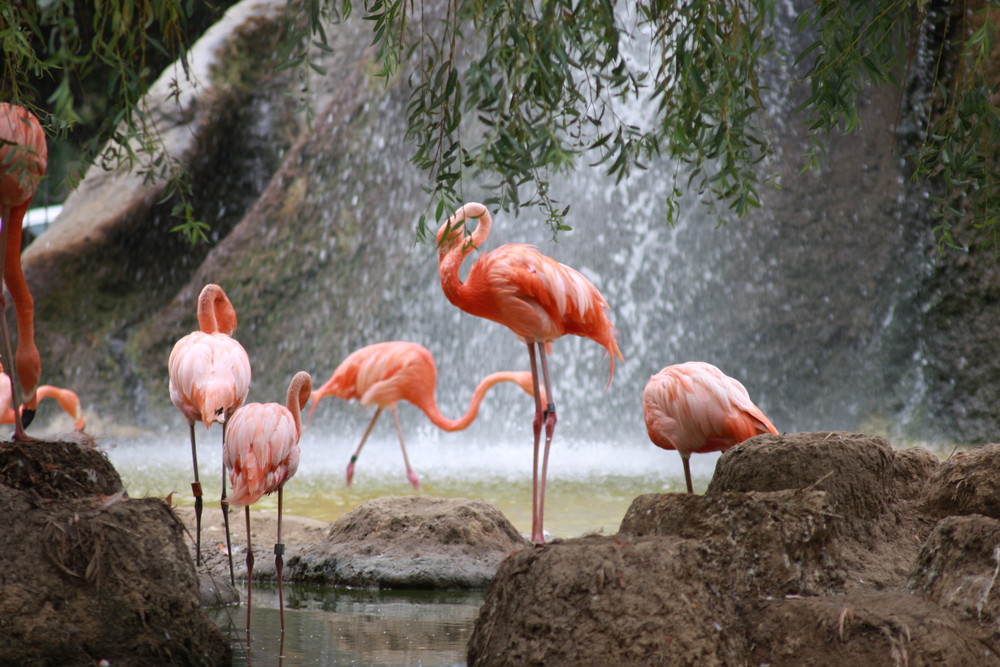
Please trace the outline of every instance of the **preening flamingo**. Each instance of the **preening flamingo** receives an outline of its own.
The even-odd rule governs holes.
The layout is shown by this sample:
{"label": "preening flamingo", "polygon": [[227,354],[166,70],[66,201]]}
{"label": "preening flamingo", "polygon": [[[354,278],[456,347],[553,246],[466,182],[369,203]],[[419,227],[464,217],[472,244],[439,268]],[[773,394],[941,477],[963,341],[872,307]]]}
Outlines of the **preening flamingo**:
{"label": "preening flamingo", "polygon": [[[39,402],[47,398],[51,398],[57,401],[62,409],[74,420],[74,428],[82,431],[85,427],[85,420],[82,414],[79,396],[71,390],[48,385],[40,385],[36,391],[37,397]],[[12,407],[11,384],[9,376],[4,372],[2,364],[0,364],[0,406],[7,406],[0,409],[0,423],[7,424],[16,424],[14,411]]]}
{"label": "preening flamingo", "polygon": [[[617,332],[608,316],[609,306],[597,288],[579,272],[540,253],[535,247],[521,244],[507,244],[480,256],[471,267],[465,282],[461,281],[459,271],[464,258],[487,240],[492,222],[491,215],[482,203],[467,203],[452,215],[438,230],[439,273],[442,289],[451,303],[470,314],[492,320],[510,328],[528,347],[536,409],[533,425],[534,432],[532,542],[544,543],[543,523],[545,485],[549,452],[556,423],[556,413],[546,355],[550,350],[550,342],[568,333],[588,338],[605,348],[610,358],[609,386],[613,377],[615,356],[623,360],[615,338]],[[546,437],[541,472],[538,465],[540,433],[544,421]],[[536,346],[541,367],[544,395],[549,399],[543,409],[535,350]],[[469,237],[465,237],[465,220],[470,217],[478,218],[478,225]]]}
{"label": "preening flamingo", "polygon": [[283,486],[297,471],[300,457],[301,410],[309,399],[312,387],[310,375],[303,370],[294,375],[287,390],[285,406],[275,403],[248,403],[235,412],[225,433],[224,446],[224,460],[232,486],[231,504],[245,507],[247,541],[247,632],[250,628],[253,558],[249,506],[265,495],[278,491],[278,514],[276,543],[274,549],[278,585],[281,629],[284,633],[283,595],[282,582],[284,546],[281,541]]}
{"label": "preening flamingo", "polygon": [[[194,472],[192,491],[195,498],[196,528],[196,561],[200,566],[200,539],[203,502],[201,485],[199,480],[195,432],[195,422],[202,421],[208,429],[215,420],[222,423],[224,441],[227,420],[246,398],[251,380],[251,368],[247,352],[232,336],[237,326],[236,312],[222,288],[215,284],[208,284],[200,292],[197,308],[199,330],[185,336],[174,345],[168,361],[170,395],[173,402],[188,421]],[[226,530],[227,548],[231,546],[227,507],[225,470],[223,470],[221,503]],[[230,554],[231,580],[234,579]]]}
{"label": "preening flamingo", "polygon": [[346,401],[357,400],[363,405],[376,405],[377,409],[347,467],[347,486],[351,484],[357,459],[382,410],[388,407],[392,413],[403,456],[407,477],[414,488],[419,488],[419,480],[410,465],[398,416],[397,404],[401,399],[412,403],[426,414],[433,424],[445,431],[459,431],[468,427],[477,417],[480,405],[489,389],[501,382],[512,381],[532,396],[531,374],[525,371],[493,373],[483,378],[475,389],[467,412],[457,420],[443,417],[436,403],[436,364],[431,352],[423,346],[412,342],[391,341],[373,344],[356,350],[343,360],[326,383],[312,393],[313,402],[309,414],[310,421],[321,398],[331,395]]}
{"label": "preening flamingo", "polygon": [[765,433],[778,434],[777,430],[759,408],[752,402],[746,389],[739,381],[726,375],[714,365],[703,362],[688,362],[667,367],[650,377],[643,393],[643,410],[648,435],[654,444],[665,449],[675,449],[681,454],[688,493],[693,492],[689,461],[691,454],[723,451],[753,436]]}
{"label": "preening flamingo", "polygon": [[18,333],[17,354],[13,354],[6,319],[6,299],[0,287],[0,334],[3,340],[5,358],[16,360],[9,371],[16,440],[26,439],[24,428],[32,421],[38,398],[36,390],[41,373],[40,356],[34,340],[34,316],[33,301],[21,267],[21,248],[23,219],[46,169],[47,163],[47,146],[44,133],[37,118],[25,108],[7,103],[0,103],[0,228],[0,272],[14,302]]}

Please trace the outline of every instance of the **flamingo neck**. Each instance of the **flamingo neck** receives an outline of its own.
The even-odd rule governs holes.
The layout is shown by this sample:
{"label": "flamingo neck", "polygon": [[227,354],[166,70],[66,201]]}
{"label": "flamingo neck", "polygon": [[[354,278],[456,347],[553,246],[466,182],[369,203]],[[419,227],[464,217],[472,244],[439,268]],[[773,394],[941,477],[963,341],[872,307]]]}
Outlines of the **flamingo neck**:
{"label": "flamingo neck", "polygon": [[[449,301],[460,308],[467,309],[462,306],[470,299],[465,292],[465,286],[460,279],[460,268],[466,256],[484,244],[488,237],[491,229],[492,219],[488,211],[484,209],[483,213],[479,216],[477,225],[470,235],[466,238],[454,240],[449,248],[439,255],[439,273],[442,289]],[[462,223],[467,217],[466,205],[446,224],[453,226]]]}
{"label": "flamingo neck", "polygon": [[220,332],[230,336],[235,332],[237,325],[236,311],[222,289],[216,285],[209,285],[200,293],[197,309],[197,315],[200,330],[205,333],[213,333]]}
{"label": "flamingo neck", "polygon": [[493,373],[483,378],[475,389],[466,413],[458,419],[450,419],[442,415],[438,408],[435,397],[431,395],[427,403],[418,406],[427,416],[434,425],[445,431],[452,432],[466,429],[476,418],[481,404],[489,390],[494,386],[502,382],[514,382],[520,384],[519,377],[522,373],[507,371]]}
{"label": "flamingo neck", "polygon": [[310,399],[312,390],[311,377],[306,371],[299,371],[295,375],[290,383],[286,396],[286,406],[291,414],[295,423],[297,438],[301,436],[301,410]]}

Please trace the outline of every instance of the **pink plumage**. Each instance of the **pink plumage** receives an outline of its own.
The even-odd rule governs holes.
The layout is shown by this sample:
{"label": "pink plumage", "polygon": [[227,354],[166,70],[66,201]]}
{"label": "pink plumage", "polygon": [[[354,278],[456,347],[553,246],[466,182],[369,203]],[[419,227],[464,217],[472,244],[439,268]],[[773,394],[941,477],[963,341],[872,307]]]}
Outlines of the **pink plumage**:
{"label": "pink plumage", "polygon": [[229,501],[235,506],[244,506],[252,504],[262,497],[277,490],[297,472],[300,455],[300,426],[286,407],[275,403],[249,403],[235,412],[227,428],[224,450],[224,460],[232,487]]}
{"label": "pink plumage", "polygon": [[[547,361],[551,342],[566,334],[589,338],[606,349],[610,362],[608,387],[613,379],[615,358],[623,359],[616,341],[616,331],[608,315],[609,305],[596,287],[579,272],[541,253],[533,245],[507,244],[482,255],[473,263],[464,282],[460,278],[460,268],[466,256],[486,242],[492,225],[492,217],[484,204],[472,202],[464,205],[440,227],[437,236],[439,255],[439,277],[443,292],[450,302],[465,312],[503,324],[528,346],[536,408],[533,424],[534,444],[533,481],[532,542],[544,542],[543,518],[548,456],[557,419]],[[465,220],[471,217],[478,218],[478,225],[466,239]],[[544,423],[545,444],[539,469],[540,434]]]}
{"label": "pink plumage", "polygon": [[666,367],[651,377],[643,391],[643,411],[648,434],[653,443],[661,448],[678,450],[682,458],[688,491],[693,491],[688,461],[691,454],[723,451],[753,436],[765,433],[778,434],[777,430],[760,409],[752,402],[746,389],[739,381],[726,375],[714,365],[703,362],[688,362]]}
{"label": "pink plumage", "polygon": [[252,403],[245,405],[235,412],[226,428],[223,446],[224,461],[232,487],[231,504],[244,506],[247,532],[247,632],[250,628],[252,581],[254,557],[251,539],[250,506],[265,494],[278,492],[278,514],[275,558],[282,632],[284,628],[282,576],[284,546],[281,541],[283,485],[296,473],[300,459],[301,411],[309,399],[312,387],[310,374],[302,370],[293,376],[287,391],[285,405]]}

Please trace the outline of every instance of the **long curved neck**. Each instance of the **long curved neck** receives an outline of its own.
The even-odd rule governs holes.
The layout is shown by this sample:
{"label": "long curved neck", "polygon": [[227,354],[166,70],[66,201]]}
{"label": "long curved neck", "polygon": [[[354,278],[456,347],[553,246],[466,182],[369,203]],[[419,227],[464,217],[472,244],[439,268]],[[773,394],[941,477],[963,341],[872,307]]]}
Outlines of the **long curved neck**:
{"label": "long curved neck", "polygon": [[[448,238],[438,240],[442,247],[439,257],[439,273],[442,289],[449,301],[460,308],[465,300],[465,296],[459,272],[463,261],[468,254],[482,245],[488,237],[491,229],[492,219],[487,209],[480,204],[466,204],[445,223],[441,230]],[[459,230],[449,234],[448,230],[464,229],[464,220],[478,212],[478,224],[467,239]]]}
{"label": "long curved neck", "polygon": [[80,408],[80,403],[78,395],[71,390],[61,388],[49,385],[38,386],[37,393],[38,400],[40,401],[46,398],[51,398],[57,401],[61,408],[74,419],[74,428],[83,429],[85,423]]}
{"label": "long curved neck", "polygon": [[487,393],[494,386],[502,382],[514,382],[523,387],[522,378],[523,372],[502,371],[493,373],[483,378],[477,386],[470,401],[469,407],[464,415],[457,419],[450,419],[442,415],[439,410],[435,399],[432,394],[424,405],[417,405],[437,427],[449,432],[464,430],[477,418],[479,408]]}
{"label": "long curved neck", "polygon": [[237,319],[235,310],[222,288],[216,285],[209,285],[204,288],[199,296],[197,311],[199,329],[205,333],[211,333],[220,332],[230,336],[235,332],[237,325]]}
{"label": "long curved neck", "polygon": [[301,438],[301,410],[310,398],[312,389],[311,377],[306,371],[300,371],[291,379],[286,396],[286,406],[292,415],[296,428],[297,435]]}

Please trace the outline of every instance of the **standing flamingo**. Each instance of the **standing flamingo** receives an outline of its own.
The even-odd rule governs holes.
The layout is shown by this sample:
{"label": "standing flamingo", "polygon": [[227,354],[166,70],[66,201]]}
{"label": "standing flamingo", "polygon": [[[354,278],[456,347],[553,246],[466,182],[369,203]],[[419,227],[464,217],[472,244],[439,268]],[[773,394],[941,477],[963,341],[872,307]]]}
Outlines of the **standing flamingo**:
{"label": "standing flamingo", "polygon": [[14,412],[15,440],[27,439],[24,429],[33,418],[38,399],[36,389],[41,373],[40,356],[34,340],[34,314],[33,301],[21,266],[21,243],[23,219],[47,167],[47,146],[44,133],[37,118],[25,108],[5,103],[0,103],[0,241],[0,274],[14,302],[18,334],[17,355],[13,354],[6,319],[6,299],[0,286],[0,333],[3,339],[5,359],[15,359],[10,371],[12,406]]}
{"label": "standing flamingo", "polygon": [[245,507],[247,542],[247,633],[250,629],[253,558],[249,506],[265,495],[278,491],[278,517],[276,543],[274,549],[278,585],[281,631],[285,629],[282,582],[284,546],[281,542],[282,498],[284,484],[297,472],[300,457],[301,411],[309,399],[312,387],[310,374],[301,370],[293,376],[286,393],[286,407],[276,403],[249,403],[234,413],[225,434],[223,450],[224,460],[232,485],[232,504]]}
{"label": "standing flamingo", "polygon": [[[610,358],[609,387],[613,377],[615,356],[623,360],[615,338],[617,332],[608,316],[609,305],[594,285],[578,272],[540,253],[535,247],[521,244],[506,244],[479,257],[472,266],[464,283],[460,280],[459,271],[465,256],[485,243],[493,221],[486,207],[479,203],[467,203],[452,215],[438,231],[439,273],[442,289],[450,302],[468,313],[504,324],[528,347],[536,409],[533,425],[534,432],[532,542],[544,543],[543,523],[545,485],[549,452],[556,423],[556,414],[546,356],[552,341],[566,334],[589,338],[605,348]],[[541,474],[538,469],[540,431],[544,420],[546,436]],[[541,366],[544,394],[549,399],[543,408],[536,361],[536,345]],[[478,225],[466,240],[464,221],[469,217],[479,218]]]}
{"label": "standing flamingo", "polygon": [[[53,398],[60,406],[74,421],[74,429],[82,431],[85,427],[85,420],[82,414],[78,395],[71,390],[48,385],[40,385],[36,391],[37,397],[39,402],[47,398]],[[0,364],[0,406],[5,406],[0,408],[0,424],[16,424],[14,411],[12,407],[11,384],[9,376],[4,372],[2,364]]]}
{"label": "standing flamingo", "polygon": [[414,488],[419,488],[419,480],[410,465],[398,416],[397,404],[401,399],[412,403],[425,413],[432,423],[443,430],[450,432],[464,430],[475,420],[481,403],[489,389],[501,382],[514,382],[529,395],[533,394],[530,372],[495,372],[482,379],[475,390],[466,414],[457,419],[448,419],[440,413],[435,399],[437,371],[435,361],[430,351],[417,343],[393,341],[373,344],[356,350],[343,360],[326,383],[312,393],[312,404],[309,415],[310,422],[321,397],[332,396],[348,401],[354,399],[365,405],[378,405],[377,409],[347,467],[347,487],[351,484],[357,459],[382,410],[388,407],[392,413],[403,456],[408,478]]}
{"label": "standing flamingo", "polygon": [[[188,421],[194,472],[192,491],[195,498],[196,530],[196,561],[200,566],[200,539],[203,502],[201,485],[199,481],[195,432],[195,421],[203,421],[207,429],[216,421],[222,422],[224,441],[227,420],[246,398],[251,380],[251,369],[248,355],[242,346],[231,337],[237,326],[236,312],[222,288],[215,284],[208,284],[201,291],[197,307],[199,330],[185,336],[175,344],[169,358],[169,387],[171,399]],[[225,469],[223,470],[221,503],[226,531],[227,549],[231,546],[226,495]],[[234,577],[230,553],[229,562],[232,581]]]}
{"label": "standing flamingo", "polygon": [[690,454],[723,451],[753,436],[765,433],[778,434],[777,430],[763,413],[751,400],[745,387],[737,380],[726,375],[714,365],[703,362],[688,362],[667,367],[650,377],[643,393],[643,411],[648,434],[654,444],[664,449],[676,449],[681,455],[688,493],[693,492],[689,462]]}

